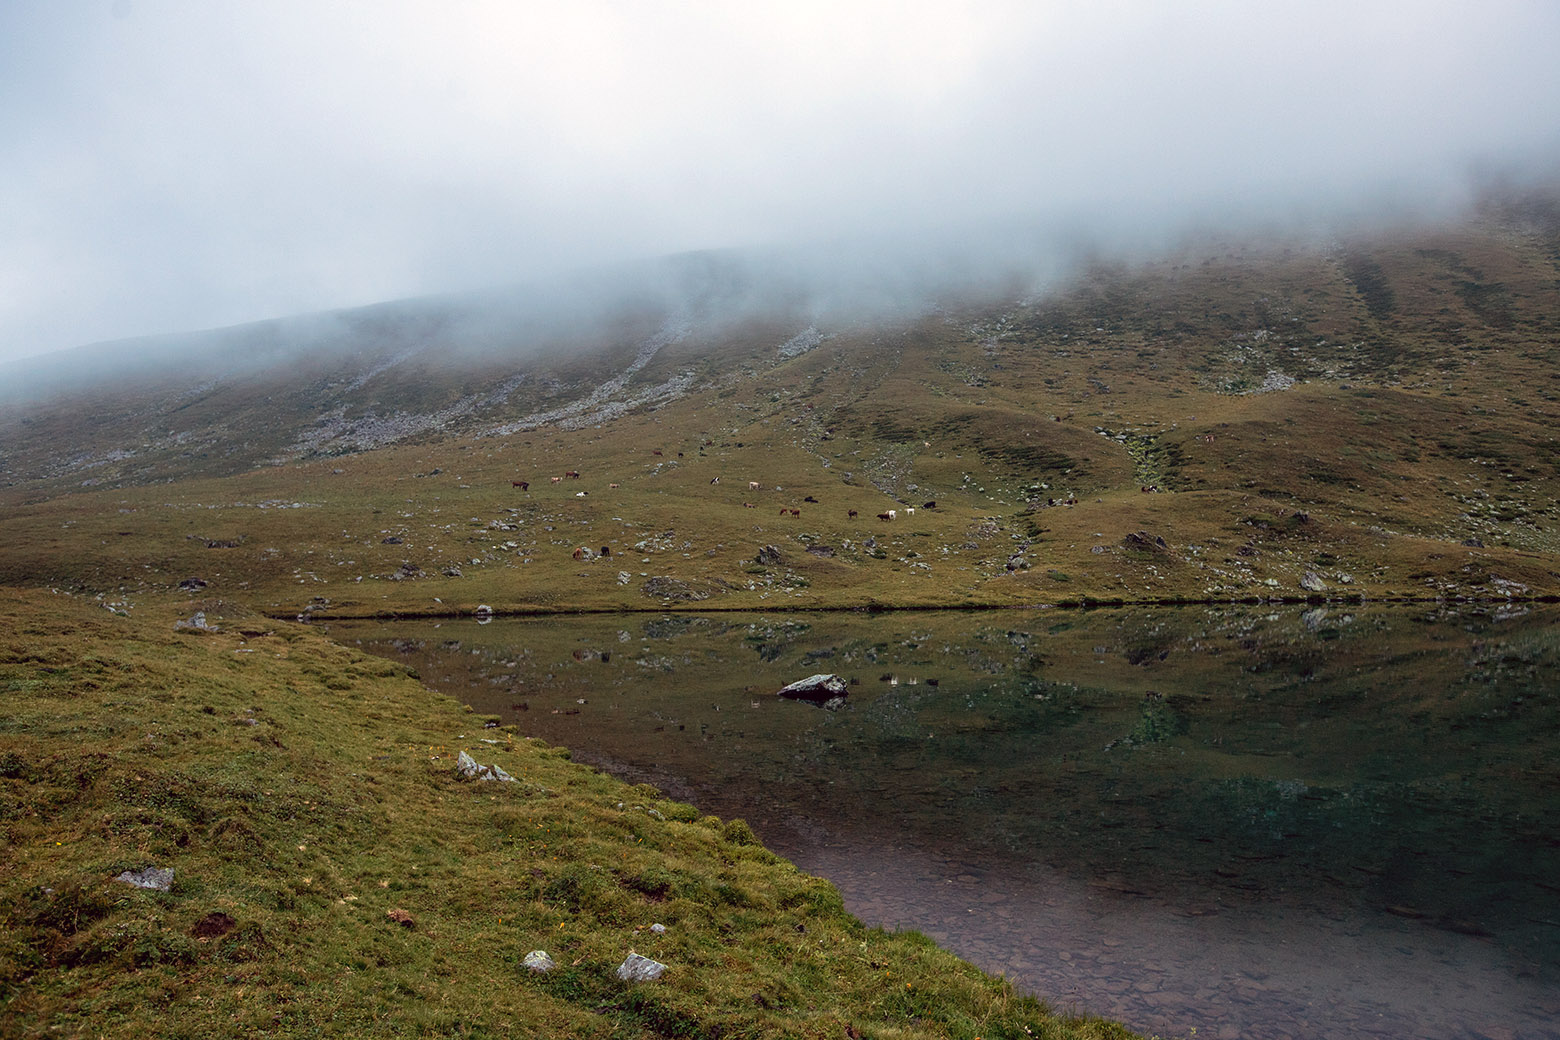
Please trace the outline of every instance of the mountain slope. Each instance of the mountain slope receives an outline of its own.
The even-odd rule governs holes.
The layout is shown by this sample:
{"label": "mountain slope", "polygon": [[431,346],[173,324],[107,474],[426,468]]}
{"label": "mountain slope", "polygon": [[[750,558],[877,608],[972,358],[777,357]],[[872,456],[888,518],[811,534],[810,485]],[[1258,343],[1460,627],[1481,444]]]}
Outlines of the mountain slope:
{"label": "mountain slope", "polygon": [[[1555,595],[1560,547],[1560,209],[1541,197],[1491,203],[1463,224],[1324,243],[1199,243],[1147,263],[1089,266],[1061,290],[949,291],[893,312],[820,311],[804,292],[753,293],[754,272],[730,258],[703,256],[654,291],[575,297],[552,309],[517,297],[410,303],[187,338],[183,365],[16,406],[0,424],[0,518],[14,535],[0,561],[3,579],[130,595],[195,576],[284,612],[311,605],[339,612],[596,607],[1029,603],[1193,598]],[[235,351],[249,363],[225,375]]]}

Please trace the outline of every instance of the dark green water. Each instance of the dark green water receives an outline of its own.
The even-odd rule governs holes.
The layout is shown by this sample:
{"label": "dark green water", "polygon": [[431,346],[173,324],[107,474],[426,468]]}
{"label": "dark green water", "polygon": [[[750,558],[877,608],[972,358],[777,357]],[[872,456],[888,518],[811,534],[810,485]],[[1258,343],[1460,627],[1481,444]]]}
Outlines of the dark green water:
{"label": "dark green water", "polygon": [[[771,847],[840,886],[853,910],[870,923],[915,928],[1056,1003],[1116,1017],[1145,1032],[1207,1036],[1560,1037],[1560,617],[1519,608],[1449,610],[1420,607],[1200,608],[1074,612],[590,616],[551,620],[333,624],[334,637],[416,666],[427,683],[633,780],[646,780],[717,815],[746,817]],[[846,704],[835,712],[773,696],[779,686],[820,671],[852,680]]]}

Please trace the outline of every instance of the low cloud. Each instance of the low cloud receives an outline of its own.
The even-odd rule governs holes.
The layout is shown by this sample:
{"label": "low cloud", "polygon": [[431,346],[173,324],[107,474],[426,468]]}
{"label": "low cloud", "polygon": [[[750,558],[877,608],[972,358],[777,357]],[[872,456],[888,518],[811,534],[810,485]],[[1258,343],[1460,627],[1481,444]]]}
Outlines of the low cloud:
{"label": "low cloud", "polygon": [[1538,2],[1446,3],[1065,3],[677,5],[386,2],[375,6],[149,0],[70,0],[56,5],[11,5],[0,17],[0,125],[7,141],[0,177],[0,360],[103,340],[496,285],[693,250],[812,245],[812,254],[878,256],[854,270],[887,272],[882,256],[914,256],[913,271],[964,266],[933,246],[986,250],[1004,227],[1052,233],[1061,256],[1081,237],[1142,246],[1197,225],[1285,225],[1453,210],[1482,176],[1549,175],[1560,157],[1560,69],[1549,51],[1560,36],[1560,7]]}

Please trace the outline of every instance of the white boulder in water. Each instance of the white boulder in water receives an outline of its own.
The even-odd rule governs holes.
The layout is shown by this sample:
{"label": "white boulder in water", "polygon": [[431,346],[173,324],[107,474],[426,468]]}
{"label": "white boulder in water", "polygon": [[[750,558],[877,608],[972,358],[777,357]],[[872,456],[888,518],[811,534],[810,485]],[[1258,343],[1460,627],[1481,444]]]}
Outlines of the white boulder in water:
{"label": "white boulder in water", "polygon": [[816,674],[788,685],[779,690],[777,695],[784,698],[800,700],[819,705],[832,710],[842,706],[848,693],[848,682],[841,677],[833,674]]}

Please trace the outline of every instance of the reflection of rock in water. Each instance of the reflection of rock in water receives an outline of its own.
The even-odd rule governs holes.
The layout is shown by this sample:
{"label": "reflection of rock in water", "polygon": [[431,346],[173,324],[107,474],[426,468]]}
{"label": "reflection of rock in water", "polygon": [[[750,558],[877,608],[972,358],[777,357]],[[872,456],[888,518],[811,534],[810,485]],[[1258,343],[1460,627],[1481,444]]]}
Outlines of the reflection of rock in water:
{"label": "reflection of rock in water", "polygon": [[779,624],[756,624],[747,626],[744,641],[765,663],[774,663],[793,647],[800,637],[808,632],[812,626],[804,623],[786,622]]}
{"label": "reflection of rock in water", "polygon": [[685,635],[696,628],[707,626],[709,622],[706,618],[685,616],[664,616],[647,621],[644,626],[644,639],[663,640]]}
{"label": "reflection of rock in water", "polygon": [[1145,697],[1138,722],[1124,742],[1136,745],[1158,743],[1185,732],[1187,725],[1185,717],[1175,710],[1162,695],[1151,690]]}

